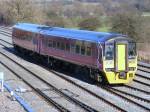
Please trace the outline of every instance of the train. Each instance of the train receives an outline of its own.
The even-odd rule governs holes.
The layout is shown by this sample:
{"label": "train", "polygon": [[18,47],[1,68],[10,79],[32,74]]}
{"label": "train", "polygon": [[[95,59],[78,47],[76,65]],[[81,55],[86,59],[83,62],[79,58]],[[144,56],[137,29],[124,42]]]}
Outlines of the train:
{"label": "train", "polygon": [[121,84],[130,83],[134,79],[137,68],[137,60],[136,41],[126,35],[110,32],[100,32],[83,30],[73,29],[66,28],[54,27],[43,25],[28,23],[18,23],[13,26],[12,35],[12,39],[14,47],[16,50],[23,53],[24,52],[31,55],[31,56],[35,56],[42,59],[46,63],[51,66],[57,66],[65,68],[73,71],[77,70],[84,71],[88,74],[91,79],[99,82],[105,82],[109,84]]}

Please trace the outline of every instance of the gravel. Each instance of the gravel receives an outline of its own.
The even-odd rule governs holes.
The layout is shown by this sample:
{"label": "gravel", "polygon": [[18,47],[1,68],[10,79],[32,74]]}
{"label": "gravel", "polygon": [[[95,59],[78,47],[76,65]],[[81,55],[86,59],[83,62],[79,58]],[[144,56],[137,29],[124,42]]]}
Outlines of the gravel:
{"label": "gravel", "polygon": [[5,90],[3,93],[1,91],[0,96],[0,112],[26,112],[22,106],[16,101],[12,101],[10,98],[10,93]]}

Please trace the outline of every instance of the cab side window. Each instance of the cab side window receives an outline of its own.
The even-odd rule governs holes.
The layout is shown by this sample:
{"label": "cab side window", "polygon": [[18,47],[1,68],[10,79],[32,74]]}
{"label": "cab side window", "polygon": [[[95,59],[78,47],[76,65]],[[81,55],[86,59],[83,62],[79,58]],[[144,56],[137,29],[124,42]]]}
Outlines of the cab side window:
{"label": "cab side window", "polygon": [[87,47],[86,55],[89,56],[93,55],[92,54],[92,50],[91,47]]}

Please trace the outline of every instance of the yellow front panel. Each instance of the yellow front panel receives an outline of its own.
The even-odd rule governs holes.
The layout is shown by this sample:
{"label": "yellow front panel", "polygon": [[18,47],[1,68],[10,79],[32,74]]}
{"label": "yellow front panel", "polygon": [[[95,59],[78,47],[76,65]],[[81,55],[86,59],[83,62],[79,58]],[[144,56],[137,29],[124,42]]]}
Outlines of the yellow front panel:
{"label": "yellow front panel", "polygon": [[123,44],[119,45],[117,45],[117,52],[118,50],[117,57],[117,67],[119,71],[124,71],[126,68],[126,46]]}
{"label": "yellow front panel", "polygon": [[[135,71],[131,71],[126,73],[127,74],[127,78],[125,79],[120,79],[118,75],[120,74],[118,73],[110,72],[106,72],[107,78],[109,84],[113,84],[126,83],[130,83],[133,79],[135,75]],[[131,77],[129,77],[130,72],[131,73],[134,75]]]}

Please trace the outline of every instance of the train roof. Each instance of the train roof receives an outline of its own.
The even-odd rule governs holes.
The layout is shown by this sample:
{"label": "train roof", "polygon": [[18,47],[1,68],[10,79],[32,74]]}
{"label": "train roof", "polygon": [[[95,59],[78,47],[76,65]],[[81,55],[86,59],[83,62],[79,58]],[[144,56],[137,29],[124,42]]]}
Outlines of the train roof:
{"label": "train roof", "polygon": [[101,32],[89,31],[83,30],[71,29],[65,28],[53,27],[42,25],[35,24],[25,23],[19,23],[13,26],[15,27],[12,28],[16,28],[18,29],[27,31],[36,33],[40,33],[46,35],[56,36],[61,38],[61,37],[70,39],[74,39],[93,42],[99,43],[100,42],[104,42],[110,39],[118,37],[124,37],[125,35],[114,33]]}

